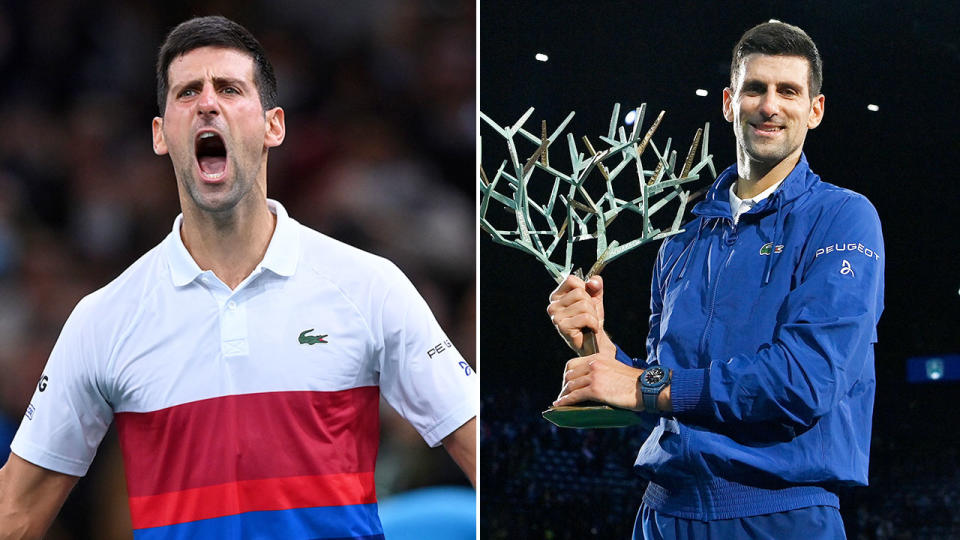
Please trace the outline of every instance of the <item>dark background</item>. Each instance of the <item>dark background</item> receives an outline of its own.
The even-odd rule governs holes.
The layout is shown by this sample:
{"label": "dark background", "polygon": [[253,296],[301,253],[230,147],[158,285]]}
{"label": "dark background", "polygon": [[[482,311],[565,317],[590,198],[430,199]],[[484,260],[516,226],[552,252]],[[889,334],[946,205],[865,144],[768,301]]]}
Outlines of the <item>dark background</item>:
{"label": "dark background", "polygon": [[[169,29],[195,15],[223,14],[245,26],[261,41],[277,72],[280,105],[286,110],[287,139],[269,155],[268,196],[281,202],[294,220],[395,262],[415,284],[460,352],[472,363],[475,358],[476,305],[473,165],[475,153],[475,5],[473,1],[312,0],[200,1],[45,0],[28,2],[0,0],[0,465],[7,460],[9,441],[22,417],[62,325],[79,299],[106,284],[168,234],[180,207],[170,158],[152,154],[150,121],[157,113],[154,67],[160,45]],[[119,446],[112,431],[106,438],[88,475],[79,482],[47,539],[105,539],[131,537]],[[381,442],[376,479],[379,500],[426,485],[469,483],[442,448],[432,448],[385,403],[381,410]]]}
{"label": "dark background", "polygon": [[[480,5],[480,109],[501,125],[513,124],[531,105],[537,109],[525,127],[537,135],[541,119],[553,130],[571,110],[578,113],[567,131],[593,138],[606,133],[613,104],[620,101],[623,111],[648,103],[644,131],[661,108],[668,111],[655,139],[661,146],[669,135],[684,153],[695,129],[708,120],[711,125],[710,149],[718,171],[735,162],[734,138],[721,113],[721,90],[728,84],[731,48],[747,28],[773,18],[800,26],[814,39],[824,60],[825,119],[820,127],[808,134],[804,150],[814,171],[825,180],[865,194],[877,208],[884,228],[886,263],[885,310],[879,325],[876,352],[877,382],[869,486],[842,492],[841,503],[849,538],[960,538],[960,480],[955,405],[960,389],[957,383],[906,384],[906,358],[960,352],[960,290],[956,168],[960,48],[956,26],[960,9],[939,3],[768,2],[728,3],[482,1]],[[571,356],[544,313],[553,282],[540,263],[524,253],[495,244],[480,234],[480,353],[483,365],[481,537],[488,538],[627,538],[645,486],[630,470],[642,438],[630,430],[556,431],[538,415],[557,395],[563,362]],[[644,246],[605,269],[607,331],[633,356],[642,356],[647,327],[650,274],[657,246]],[[482,163],[490,177],[507,155],[504,140],[481,121]],[[565,143],[550,158],[570,168]],[[534,152],[531,144],[519,148],[522,160]],[[547,63],[534,60],[536,52],[550,55]],[[694,95],[698,87],[710,91],[706,98]]]}

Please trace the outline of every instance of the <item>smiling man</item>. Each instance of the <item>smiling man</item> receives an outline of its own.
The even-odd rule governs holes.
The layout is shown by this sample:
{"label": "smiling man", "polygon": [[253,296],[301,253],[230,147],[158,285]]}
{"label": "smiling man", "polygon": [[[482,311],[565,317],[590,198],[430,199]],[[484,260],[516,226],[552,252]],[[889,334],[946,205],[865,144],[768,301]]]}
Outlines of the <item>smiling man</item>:
{"label": "smiling man", "polygon": [[134,538],[382,538],[373,479],[379,432],[378,407],[381,393],[434,447],[442,443],[474,483],[478,379],[448,339],[411,283],[393,264],[299,225],[278,202],[267,199],[267,152],[285,140],[284,110],[278,106],[274,72],[260,44],[242,27],[220,16],[188,20],[171,31],[160,51],[157,67],[159,117],[153,119],[153,148],[157,154],[171,156],[182,210],[167,238],[107,286],[82,300],[66,323],[11,447],[13,452],[0,473],[0,539],[41,537],[79,477],[85,474],[110,423],[116,421],[123,452]]}
{"label": "smiling man", "polygon": [[614,344],[603,330],[603,283],[598,277],[586,283],[572,276],[551,295],[548,311],[561,334],[576,351],[581,347],[584,327],[596,331],[600,353],[569,361],[564,372],[564,389],[555,406],[594,400],[641,412],[654,426],[636,460],[636,470],[650,481],[635,523],[634,537],[651,539],[742,538],[812,539],[845,537],[837,492],[843,486],[866,485],[875,382],[873,347],[883,303],[884,256],[880,224],[875,210],[865,197],[822,181],[811,170],[803,153],[804,137],[823,120],[822,63],[814,42],[800,28],[772,20],[748,30],[734,48],[730,86],[723,91],[723,111],[736,136],[737,163],[721,173],[683,232],[663,242],[654,270],[646,359],[632,358]]}

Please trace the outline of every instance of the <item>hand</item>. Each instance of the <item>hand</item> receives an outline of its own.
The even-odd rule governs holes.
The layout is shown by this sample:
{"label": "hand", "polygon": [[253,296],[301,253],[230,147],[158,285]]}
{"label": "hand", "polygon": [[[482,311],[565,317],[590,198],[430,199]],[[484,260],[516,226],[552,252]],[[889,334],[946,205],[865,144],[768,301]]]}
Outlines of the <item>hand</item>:
{"label": "hand", "polygon": [[597,354],[573,359],[567,362],[563,378],[563,387],[557,400],[553,402],[553,406],[571,405],[583,401],[599,401],[617,407],[639,411],[643,409],[643,403],[637,382],[642,370],[628,366],[620,362],[612,355],[601,352]]}
{"label": "hand", "polygon": [[601,276],[594,276],[587,283],[572,274],[551,293],[547,310],[555,327],[571,349],[580,354],[583,347],[584,334],[583,329],[592,330],[596,335],[599,352],[615,353],[615,347],[603,331],[604,314],[603,297],[603,284]]}

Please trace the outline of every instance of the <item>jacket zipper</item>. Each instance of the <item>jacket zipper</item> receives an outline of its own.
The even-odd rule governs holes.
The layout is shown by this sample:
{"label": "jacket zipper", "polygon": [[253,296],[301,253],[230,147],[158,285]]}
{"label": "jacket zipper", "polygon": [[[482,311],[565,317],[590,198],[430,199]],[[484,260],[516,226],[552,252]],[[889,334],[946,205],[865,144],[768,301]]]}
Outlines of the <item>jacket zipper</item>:
{"label": "jacket zipper", "polygon": [[[700,345],[700,356],[705,355],[707,351],[706,344],[709,336],[719,288],[721,274],[728,264],[735,250],[735,246],[730,246],[730,250],[725,260],[718,270],[714,283],[713,293],[711,296],[711,301],[705,326]],[[737,230],[737,226],[735,223],[731,228],[731,234],[735,234]]]}

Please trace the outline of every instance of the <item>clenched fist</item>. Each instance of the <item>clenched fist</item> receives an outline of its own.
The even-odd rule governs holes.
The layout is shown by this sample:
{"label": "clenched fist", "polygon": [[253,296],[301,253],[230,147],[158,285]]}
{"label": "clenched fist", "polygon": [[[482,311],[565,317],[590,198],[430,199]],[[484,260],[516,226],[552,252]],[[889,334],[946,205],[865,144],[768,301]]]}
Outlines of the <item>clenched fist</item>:
{"label": "clenched fist", "polygon": [[572,274],[551,293],[547,312],[558,331],[570,347],[579,354],[583,355],[584,330],[588,329],[596,334],[598,350],[613,355],[616,348],[603,331],[604,314],[603,299],[603,284],[601,276],[595,276],[586,282]]}

